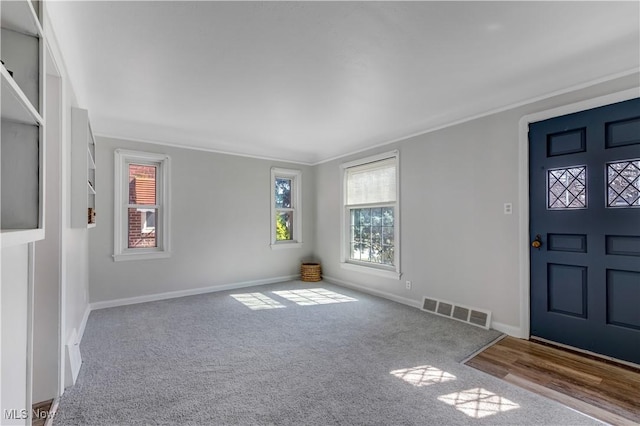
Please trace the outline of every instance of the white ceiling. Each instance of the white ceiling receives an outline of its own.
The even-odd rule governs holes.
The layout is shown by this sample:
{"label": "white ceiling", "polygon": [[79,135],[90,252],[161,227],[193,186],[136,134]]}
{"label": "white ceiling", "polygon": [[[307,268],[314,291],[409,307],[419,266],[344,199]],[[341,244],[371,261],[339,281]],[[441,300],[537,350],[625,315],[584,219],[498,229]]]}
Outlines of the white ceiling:
{"label": "white ceiling", "polygon": [[52,23],[81,106],[89,109],[95,134],[173,144],[307,163],[315,163],[368,147],[378,145],[584,83],[637,69],[640,65],[640,2],[223,2],[145,1],[141,2],[55,1],[48,3]]}

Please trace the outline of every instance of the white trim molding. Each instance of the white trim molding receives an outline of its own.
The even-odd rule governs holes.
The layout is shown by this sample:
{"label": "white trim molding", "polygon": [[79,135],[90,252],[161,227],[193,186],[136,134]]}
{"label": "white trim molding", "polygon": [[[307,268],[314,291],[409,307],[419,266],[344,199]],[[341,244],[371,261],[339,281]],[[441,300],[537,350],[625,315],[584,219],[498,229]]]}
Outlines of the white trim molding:
{"label": "white trim molding", "polygon": [[490,328],[510,336],[518,338],[527,338],[521,335],[521,329],[519,326],[515,326],[494,321],[492,320]]}
{"label": "white trim molding", "polygon": [[[171,218],[171,159],[168,155],[154,153],[116,149],[114,153],[114,250],[113,261],[137,260],[166,258],[171,256],[170,222]],[[157,212],[156,235],[157,247],[151,248],[128,248],[128,232],[126,211],[128,207],[128,170],[126,166],[131,163],[156,166],[156,206]]]}
{"label": "white trim molding", "polygon": [[332,284],[360,291],[364,293],[379,297],[398,303],[419,309],[421,308],[421,302],[419,301],[395,295],[394,294],[374,289],[358,284],[332,277],[323,275],[323,280]]}
{"label": "white trim molding", "polygon": [[395,270],[391,270],[378,268],[374,266],[366,265],[362,265],[350,262],[342,261],[339,266],[343,269],[355,272],[363,273],[380,277],[398,280],[401,278],[402,273]]}
{"label": "white trim molding", "polygon": [[529,240],[529,142],[528,135],[530,122],[531,123],[595,108],[640,97],[640,88],[634,88],[606,95],[567,105],[546,110],[523,116],[519,122],[519,173],[518,186],[520,211],[519,216],[519,271],[520,293],[520,327],[518,335],[503,331],[513,336],[528,339],[530,335],[530,268],[529,253],[530,249]]}
{"label": "white trim molding", "polygon": [[[202,143],[210,143],[210,141],[187,141],[184,143],[178,143],[159,140],[154,140],[137,137],[132,137],[128,135],[121,135],[110,133],[94,133],[94,136],[102,138],[122,140],[139,143],[150,144],[154,146],[164,146],[172,148],[184,149],[203,152],[241,157],[283,163],[289,163],[293,165],[298,165],[311,166],[319,164],[313,161],[299,160],[273,157],[266,155],[247,153],[242,152],[203,146]],[[233,143],[220,141],[224,146],[233,145]]]}
{"label": "white trim molding", "polygon": [[314,166],[337,160],[386,146],[420,136],[489,116],[514,109],[550,98],[570,93],[617,79],[626,77],[640,72],[640,68],[636,67],[624,71],[612,74],[557,90],[492,109],[489,109],[479,113],[467,116],[440,124],[436,124],[423,130],[391,139],[380,143],[315,161],[309,164]]}
{"label": "white trim molding", "polygon": [[[336,285],[357,290],[362,292],[389,300],[418,309],[422,310],[422,303],[419,301],[399,296],[386,292],[369,288],[365,286],[346,281],[329,276],[323,275],[323,280]],[[518,327],[493,321],[491,321],[490,329],[492,329],[514,337],[520,337],[520,328]]]}
{"label": "white trim molding", "polygon": [[89,316],[91,312],[91,308],[89,304],[87,304],[84,314],[79,327],[78,334],[78,343],[80,343],[81,342],[85,331]]}
{"label": "white trim molding", "polygon": [[0,234],[1,247],[3,248],[8,247],[26,244],[32,242],[43,240],[45,237],[45,230],[41,228],[36,229],[22,230],[3,230]]}
{"label": "white trim molding", "polygon": [[230,290],[289,281],[299,279],[300,275],[288,275],[264,279],[240,282],[207,287],[184,290],[173,291],[148,295],[125,298],[96,302],[90,304],[90,310],[94,310],[156,301],[183,297]]}

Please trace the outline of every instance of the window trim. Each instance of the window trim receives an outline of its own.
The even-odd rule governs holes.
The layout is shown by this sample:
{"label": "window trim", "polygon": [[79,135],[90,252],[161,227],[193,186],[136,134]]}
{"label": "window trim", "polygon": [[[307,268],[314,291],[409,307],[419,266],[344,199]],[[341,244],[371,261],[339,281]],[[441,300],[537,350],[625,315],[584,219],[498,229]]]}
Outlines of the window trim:
{"label": "window trim", "polygon": [[[302,170],[271,167],[270,192],[270,198],[271,202],[270,213],[270,224],[271,234],[270,245],[271,249],[299,248],[303,246],[302,223],[302,200],[301,196],[302,178]],[[293,234],[294,240],[278,241],[276,238],[276,218],[277,212],[274,186],[276,178],[292,179],[292,198],[291,202],[294,215]]]}
{"label": "window trim", "polygon": [[[167,258],[171,256],[170,220],[171,216],[171,200],[170,193],[171,171],[171,159],[169,155],[120,149],[115,149],[114,154],[114,252],[113,257],[114,261],[123,261]],[[158,218],[156,218],[156,228],[157,248],[129,248],[127,243],[128,239],[127,218],[125,212],[128,207],[128,167],[129,163],[142,164],[159,164],[156,177],[156,203],[158,210]]]}
{"label": "window trim", "polygon": [[[400,245],[400,158],[398,150],[393,150],[364,158],[344,163],[340,165],[340,169],[342,182],[341,189],[341,233],[340,256],[340,266],[344,269],[399,280],[402,275],[400,264],[401,264]],[[357,208],[357,205],[350,206],[346,204],[347,188],[347,169],[379,161],[391,159],[395,157],[396,175],[396,199],[394,205],[394,266],[389,266],[357,261],[349,258],[349,252],[348,247],[350,240],[350,235],[348,231],[350,224],[350,216],[347,211],[351,208]]]}

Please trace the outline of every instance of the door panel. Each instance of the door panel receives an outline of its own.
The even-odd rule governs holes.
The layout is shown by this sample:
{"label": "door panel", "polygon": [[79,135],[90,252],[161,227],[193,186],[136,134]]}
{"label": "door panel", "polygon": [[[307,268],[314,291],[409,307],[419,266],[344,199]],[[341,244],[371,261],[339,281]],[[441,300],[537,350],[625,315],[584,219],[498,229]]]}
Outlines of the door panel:
{"label": "door panel", "polygon": [[530,235],[533,242],[538,235],[542,244],[540,248],[531,248],[531,335],[640,364],[640,98],[530,124]]}

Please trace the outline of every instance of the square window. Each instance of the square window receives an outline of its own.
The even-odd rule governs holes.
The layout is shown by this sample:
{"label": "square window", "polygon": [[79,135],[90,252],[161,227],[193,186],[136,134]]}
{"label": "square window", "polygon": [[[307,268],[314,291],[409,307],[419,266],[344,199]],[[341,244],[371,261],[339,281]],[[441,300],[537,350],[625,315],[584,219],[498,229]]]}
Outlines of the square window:
{"label": "square window", "polygon": [[291,241],[293,238],[293,212],[278,212],[276,216],[276,241]]}
{"label": "square window", "polygon": [[575,167],[548,170],[548,191],[547,195],[548,203],[547,207],[550,209],[573,209],[586,207],[586,166],[573,166]]}
{"label": "square window", "polygon": [[292,206],[291,199],[292,179],[280,178],[275,178],[275,190],[276,208],[291,208]]}
{"label": "square window", "polygon": [[636,207],[640,206],[640,160],[631,160],[629,161],[620,161],[607,164],[607,207]]}
{"label": "square window", "polygon": [[157,209],[148,209],[128,208],[128,248],[153,248],[157,247],[155,224],[155,217],[157,213]]}
{"label": "square window", "polygon": [[156,172],[157,166],[140,164],[129,164],[129,204],[137,204],[156,205]]}

